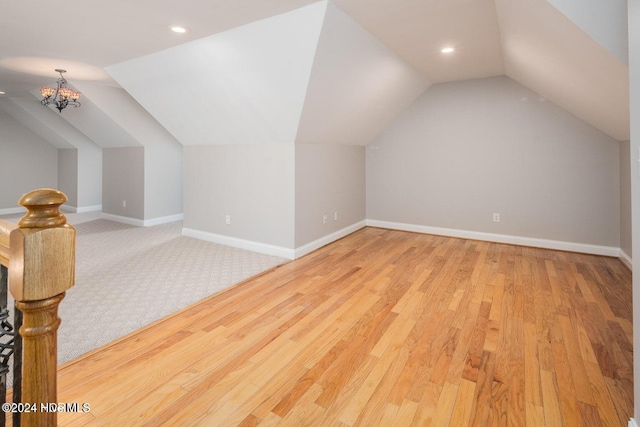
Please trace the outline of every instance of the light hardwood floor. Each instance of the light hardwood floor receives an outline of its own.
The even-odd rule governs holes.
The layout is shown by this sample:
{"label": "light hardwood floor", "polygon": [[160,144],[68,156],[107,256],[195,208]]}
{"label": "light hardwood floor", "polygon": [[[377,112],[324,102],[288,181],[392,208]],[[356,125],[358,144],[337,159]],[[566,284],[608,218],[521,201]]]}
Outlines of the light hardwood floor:
{"label": "light hardwood floor", "polygon": [[102,349],[67,364],[59,370],[59,402],[89,402],[91,412],[59,414],[60,426],[152,426],[159,425],[182,426],[430,426],[626,426],[632,414],[632,337],[631,274],[617,259],[371,228],[366,228],[296,261],[291,262],[223,292]]}

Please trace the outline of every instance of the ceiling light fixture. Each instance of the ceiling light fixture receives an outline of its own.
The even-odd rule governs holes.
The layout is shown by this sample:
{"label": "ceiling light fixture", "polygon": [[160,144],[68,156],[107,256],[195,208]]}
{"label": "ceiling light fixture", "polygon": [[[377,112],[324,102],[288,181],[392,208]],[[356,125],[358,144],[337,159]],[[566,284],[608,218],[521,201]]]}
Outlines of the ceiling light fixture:
{"label": "ceiling light fixture", "polygon": [[187,28],[173,25],[169,27],[171,31],[175,32],[176,33],[185,33],[188,31]]}
{"label": "ceiling light fixture", "polygon": [[440,52],[445,53],[452,53],[455,49],[452,47],[447,47],[440,50],[442,51]]}
{"label": "ceiling light fixture", "polygon": [[43,98],[40,102],[44,105],[48,105],[53,104],[60,112],[69,105],[76,107],[82,105],[77,101],[81,94],[81,93],[73,90],[67,86],[67,80],[61,75],[67,71],[60,69],[55,69],[56,72],[60,73],[60,76],[57,81],[57,88],[47,87],[41,87],[40,92]]}

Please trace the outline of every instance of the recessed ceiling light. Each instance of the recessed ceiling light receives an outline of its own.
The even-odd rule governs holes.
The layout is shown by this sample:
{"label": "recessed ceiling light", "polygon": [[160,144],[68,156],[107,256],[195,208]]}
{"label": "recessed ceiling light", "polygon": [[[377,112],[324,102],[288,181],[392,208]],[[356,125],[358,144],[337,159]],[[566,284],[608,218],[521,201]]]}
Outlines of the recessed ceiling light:
{"label": "recessed ceiling light", "polygon": [[3,91],[0,91],[0,95],[3,95],[7,93]]}
{"label": "recessed ceiling light", "polygon": [[172,31],[176,33],[185,33],[189,30],[187,28],[180,26],[173,25],[169,27],[171,31]]}
{"label": "recessed ceiling light", "polygon": [[442,51],[440,52],[445,53],[452,53],[455,49],[452,47],[447,47],[440,50]]}

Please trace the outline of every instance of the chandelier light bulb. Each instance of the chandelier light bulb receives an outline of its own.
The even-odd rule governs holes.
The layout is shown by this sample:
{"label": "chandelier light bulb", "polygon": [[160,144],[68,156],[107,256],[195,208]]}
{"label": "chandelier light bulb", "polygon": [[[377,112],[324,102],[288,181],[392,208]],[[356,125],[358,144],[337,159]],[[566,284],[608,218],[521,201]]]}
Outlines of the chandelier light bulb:
{"label": "chandelier light bulb", "polygon": [[69,98],[72,92],[71,89],[67,88],[60,88],[59,92],[59,96],[63,98],[63,99],[68,98]]}
{"label": "chandelier light bulb", "polygon": [[55,89],[50,87],[42,87],[40,90],[41,95],[45,98],[49,98],[50,97],[55,93]]}

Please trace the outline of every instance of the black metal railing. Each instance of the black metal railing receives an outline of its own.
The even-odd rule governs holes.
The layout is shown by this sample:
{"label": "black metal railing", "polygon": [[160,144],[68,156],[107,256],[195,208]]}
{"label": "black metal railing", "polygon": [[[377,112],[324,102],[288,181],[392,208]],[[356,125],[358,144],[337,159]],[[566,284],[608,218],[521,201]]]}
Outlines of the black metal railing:
{"label": "black metal railing", "polygon": [[[22,323],[22,312],[14,307],[13,325],[10,321],[10,313],[8,305],[8,269],[4,265],[0,265],[0,396],[1,404],[6,404],[7,388],[10,384],[13,388],[13,403],[21,403],[22,362],[22,338],[18,332]],[[20,427],[20,415],[18,411],[13,411],[13,426]],[[0,427],[6,426],[6,412],[3,410],[3,415],[0,420]],[[11,372],[11,381],[8,380]]]}

